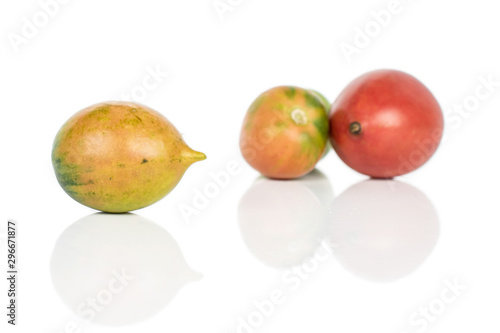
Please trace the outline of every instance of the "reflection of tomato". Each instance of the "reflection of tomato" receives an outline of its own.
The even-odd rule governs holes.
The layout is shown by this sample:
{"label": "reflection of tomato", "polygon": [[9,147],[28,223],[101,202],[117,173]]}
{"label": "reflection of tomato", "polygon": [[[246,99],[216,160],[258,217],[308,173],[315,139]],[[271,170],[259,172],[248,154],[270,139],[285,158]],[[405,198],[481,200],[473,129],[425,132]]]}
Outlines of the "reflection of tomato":
{"label": "reflection of tomato", "polygon": [[[202,276],[187,265],[183,254],[176,241],[168,232],[158,225],[138,215],[130,214],[94,214],[83,218],[69,226],[61,235],[55,244],[50,263],[52,279],[55,289],[65,304],[83,320],[106,326],[119,326],[136,324],[149,318],[160,311],[173,300],[181,288],[189,282],[199,280]],[[99,310],[94,305],[100,305]]]}
{"label": "reflection of tomato", "polygon": [[348,166],[361,173],[377,178],[390,178],[411,172],[425,163],[434,153],[441,139],[443,128],[443,116],[440,106],[432,94],[423,84],[413,77],[403,72],[392,70],[378,70],[364,74],[351,82],[342,92],[332,106],[330,116],[330,133],[332,145],[340,157]]}
{"label": "reflection of tomato", "polygon": [[335,199],[331,207],[331,214],[332,222],[331,240],[335,247],[334,255],[345,268],[356,275],[367,279],[381,282],[395,280],[412,273],[422,264],[431,253],[439,238],[439,216],[432,202],[418,189],[408,184],[393,180],[384,181],[378,180],[366,180],[352,186]]}
{"label": "reflection of tomato", "polygon": [[280,181],[261,178],[256,181],[241,199],[238,209],[238,219],[241,233],[246,244],[253,255],[266,264],[273,267],[286,268],[301,264],[305,260],[313,256],[328,232],[328,209],[333,199],[334,194],[330,183],[327,177],[317,170],[313,171],[299,180]]}

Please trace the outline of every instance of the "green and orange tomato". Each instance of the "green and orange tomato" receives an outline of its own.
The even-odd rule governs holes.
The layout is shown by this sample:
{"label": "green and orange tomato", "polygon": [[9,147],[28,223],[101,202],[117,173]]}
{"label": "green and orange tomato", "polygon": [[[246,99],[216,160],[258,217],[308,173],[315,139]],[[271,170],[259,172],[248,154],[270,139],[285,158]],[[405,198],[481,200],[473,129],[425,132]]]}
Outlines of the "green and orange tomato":
{"label": "green and orange tomato", "polygon": [[53,166],[59,183],[68,195],[82,204],[101,211],[113,213],[121,213],[136,210],[153,204],[168,194],[177,184],[189,166],[193,163],[206,158],[204,154],[193,150],[188,147],[177,130],[164,116],[152,109],[140,104],[119,102],[108,102],[94,105],[84,109],[77,113],[64,124],[55,138],[52,154]]}
{"label": "green and orange tomato", "polygon": [[290,86],[279,86],[271,89],[261,94],[250,106],[244,119],[240,137],[240,148],[243,156],[250,165],[265,176],[277,179],[291,179],[301,177],[311,172],[323,155],[327,146],[329,129],[327,104],[318,93],[302,88]]}

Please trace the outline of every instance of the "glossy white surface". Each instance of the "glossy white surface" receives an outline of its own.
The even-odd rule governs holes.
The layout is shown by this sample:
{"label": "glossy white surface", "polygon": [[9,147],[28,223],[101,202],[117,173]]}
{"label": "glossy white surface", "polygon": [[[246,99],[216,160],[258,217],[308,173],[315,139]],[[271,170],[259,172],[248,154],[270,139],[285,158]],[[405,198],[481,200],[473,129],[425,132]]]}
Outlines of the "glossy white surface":
{"label": "glossy white surface", "polygon": [[[478,0],[473,3],[445,1],[401,1],[402,9],[348,64],[340,49],[341,41],[352,42],[357,25],[362,28],[373,19],[370,12],[387,8],[389,1],[243,1],[221,21],[209,1],[70,1],[16,54],[6,37],[0,45],[2,106],[0,122],[0,230],[3,234],[8,217],[19,222],[19,327],[6,326],[4,312],[0,313],[0,332],[239,332],[243,333],[264,332],[499,332],[500,260],[499,172],[500,74],[498,67],[500,57],[498,12],[491,0]],[[273,86],[288,84],[317,89],[332,101],[346,84],[364,72],[378,68],[398,68],[416,76],[433,91],[446,113],[445,139],[434,157],[420,169],[393,182],[371,181],[351,170],[332,152],[318,164],[318,170],[300,181],[280,182],[260,178],[239,156],[238,134],[245,110],[259,93]],[[207,154],[208,159],[192,166],[174,191],[159,203],[128,215],[102,215],[71,200],[57,184],[50,161],[51,143],[60,126],[75,112],[91,104],[139,91],[145,79],[148,87],[144,103],[168,116],[191,147]],[[40,8],[36,0],[1,3],[0,24],[3,34],[21,31],[23,16],[32,17]],[[482,97],[472,112],[463,106],[479,89]],[[152,69],[167,72],[153,89]],[[0,304],[6,303],[6,280],[0,283]],[[7,256],[2,238],[0,261],[3,272]],[[188,217],[180,211],[189,206],[197,211]],[[211,199],[199,196],[208,189]],[[231,177],[220,174],[232,170]]]}

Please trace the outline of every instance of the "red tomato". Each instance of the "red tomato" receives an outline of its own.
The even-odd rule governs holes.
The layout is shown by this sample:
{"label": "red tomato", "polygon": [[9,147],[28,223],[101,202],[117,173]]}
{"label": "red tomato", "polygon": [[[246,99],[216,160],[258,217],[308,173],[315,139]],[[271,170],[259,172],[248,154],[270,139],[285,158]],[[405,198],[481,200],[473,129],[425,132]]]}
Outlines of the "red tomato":
{"label": "red tomato", "polygon": [[423,165],[435,152],[441,139],[443,130],[443,116],[440,106],[430,91],[420,82],[409,74],[394,70],[377,70],[362,75],[349,84],[341,93],[332,106],[330,113],[330,138],[333,147],[343,161],[350,167],[359,172],[375,178],[390,178],[408,173]]}

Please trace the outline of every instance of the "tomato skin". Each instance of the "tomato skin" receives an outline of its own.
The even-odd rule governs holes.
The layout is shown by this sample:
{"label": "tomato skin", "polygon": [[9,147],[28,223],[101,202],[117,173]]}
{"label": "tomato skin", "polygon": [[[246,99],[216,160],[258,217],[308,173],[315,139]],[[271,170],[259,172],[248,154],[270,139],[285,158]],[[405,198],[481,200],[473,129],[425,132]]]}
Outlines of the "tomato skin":
{"label": "tomato skin", "polygon": [[195,162],[206,159],[205,154],[193,150],[187,146],[178,130],[160,113],[144,105],[130,102],[111,101],[92,105],[76,113],[61,127],[54,141],[52,153],[52,163],[58,182],[66,193],[76,201],[88,207],[108,213],[124,213],[146,207],[160,200],[173,190],[179,182],[189,166]]}
{"label": "tomato skin", "polygon": [[391,178],[411,172],[423,165],[435,152],[441,139],[444,125],[443,113],[437,101],[429,90],[413,76],[397,70],[376,70],[365,74],[352,81],[341,93],[332,106],[330,113],[330,139],[333,147],[341,159],[354,170],[374,178]]}
{"label": "tomato skin", "polygon": [[249,108],[245,116],[240,136],[240,148],[242,155],[249,165],[266,177],[276,179],[292,179],[299,178],[311,172],[324,153],[329,137],[328,123],[329,124],[327,108],[317,94],[303,88],[290,86],[280,86],[268,90],[258,96]]}

